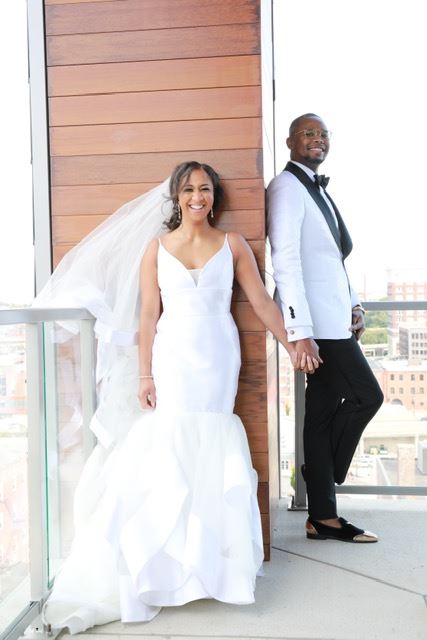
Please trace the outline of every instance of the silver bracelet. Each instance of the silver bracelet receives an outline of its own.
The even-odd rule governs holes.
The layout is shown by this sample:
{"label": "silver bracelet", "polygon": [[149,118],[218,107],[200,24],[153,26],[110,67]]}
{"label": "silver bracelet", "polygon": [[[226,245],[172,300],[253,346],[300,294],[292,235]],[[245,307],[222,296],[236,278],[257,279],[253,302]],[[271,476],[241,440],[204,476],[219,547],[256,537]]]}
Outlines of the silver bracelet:
{"label": "silver bracelet", "polygon": [[139,378],[140,379],[153,379],[153,375],[142,375],[138,376]]}

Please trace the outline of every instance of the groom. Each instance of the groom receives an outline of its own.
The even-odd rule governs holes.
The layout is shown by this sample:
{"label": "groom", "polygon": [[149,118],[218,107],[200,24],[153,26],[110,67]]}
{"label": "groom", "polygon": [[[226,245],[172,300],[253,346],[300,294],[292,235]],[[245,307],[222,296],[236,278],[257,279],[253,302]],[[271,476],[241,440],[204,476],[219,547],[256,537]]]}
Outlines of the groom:
{"label": "groom", "polygon": [[302,369],[307,356],[320,362],[319,368],[307,378],[304,430],[304,463],[302,470],[307,487],[309,517],[306,523],[306,536],[312,539],[332,539],[355,542],[377,542],[377,536],[350,523],[337,514],[335,484],[343,483],[363,430],[382,404],[383,394],[357,342],[364,330],[364,312],[357,294],[349,282],[344,263],[352,248],[351,238],[336,206],[326,190],[328,178],[318,175],[317,170],[328,154],[331,134],[320,117],[310,113],[299,117],[291,123],[287,142],[291,160],[280,175],[273,179],[268,188],[268,233],[271,246],[275,281],[280,300],[289,341],[295,342],[297,357],[295,366]]}

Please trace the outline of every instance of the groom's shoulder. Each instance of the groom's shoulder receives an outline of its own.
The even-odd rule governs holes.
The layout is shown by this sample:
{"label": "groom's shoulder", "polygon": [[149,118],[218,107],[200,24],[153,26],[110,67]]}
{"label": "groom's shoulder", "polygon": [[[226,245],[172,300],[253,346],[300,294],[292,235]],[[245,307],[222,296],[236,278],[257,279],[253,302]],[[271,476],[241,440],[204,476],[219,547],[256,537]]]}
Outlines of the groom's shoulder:
{"label": "groom's shoulder", "polygon": [[269,193],[273,192],[277,189],[281,189],[298,190],[304,187],[297,177],[288,171],[284,170],[273,178],[270,182],[267,189]]}

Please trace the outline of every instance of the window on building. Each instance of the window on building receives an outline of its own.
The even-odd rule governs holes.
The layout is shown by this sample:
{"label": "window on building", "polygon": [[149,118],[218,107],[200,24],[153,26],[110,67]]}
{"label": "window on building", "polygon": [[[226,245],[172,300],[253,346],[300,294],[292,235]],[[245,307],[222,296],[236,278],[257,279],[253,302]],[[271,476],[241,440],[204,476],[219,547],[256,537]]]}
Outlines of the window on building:
{"label": "window on building", "polygon": [[412,386],[410,390],[411,394],[415,394],[416,392],[415,388],[413,387]]}
{"label": "window on building", "polygon": [[399,394],[402,395],[403,395],[404,391],[404,390],[403,388],[399,388]]}
{"label": "window on building", "polygon": [[424,394],[424,387],[420,387],[419,389],[419,393],[422,394]]}
{"label": "window on building", "polygon": [[399,380],[403,380],[403,374],[399,374]]}
{"label": "window on building", "polygon": [[411,374],[411,381],[414,381],[415,379],[415,374]]}
{"label": "window on building", "polygon": [[391,374],[390,377],[391,380],[394,380],[395,378],[394,374]]}
{"label": "window on building", "polygon": [[424,380],[424,374],[420,374],[419,376],[419,380]]}
{"label": "window on building", "polygon": [[390,393],[393,394],[395,393],[395,388],[393,387],[390,388]]}

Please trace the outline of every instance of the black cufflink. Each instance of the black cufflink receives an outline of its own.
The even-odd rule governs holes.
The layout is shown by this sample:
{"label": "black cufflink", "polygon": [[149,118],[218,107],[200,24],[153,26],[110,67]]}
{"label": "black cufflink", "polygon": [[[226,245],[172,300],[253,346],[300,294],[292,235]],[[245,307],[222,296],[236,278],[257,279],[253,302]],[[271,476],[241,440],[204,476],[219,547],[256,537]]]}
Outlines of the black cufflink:
{"label": "black cufflink", "polygon": [[295,318],[295,314],[294,310],[292,306],[289,306],[289,309],[292,320],[293,319]]}

